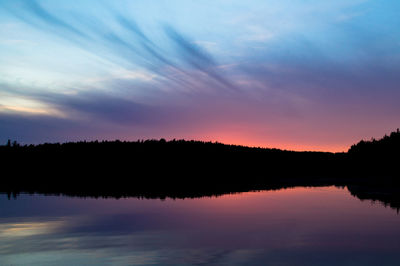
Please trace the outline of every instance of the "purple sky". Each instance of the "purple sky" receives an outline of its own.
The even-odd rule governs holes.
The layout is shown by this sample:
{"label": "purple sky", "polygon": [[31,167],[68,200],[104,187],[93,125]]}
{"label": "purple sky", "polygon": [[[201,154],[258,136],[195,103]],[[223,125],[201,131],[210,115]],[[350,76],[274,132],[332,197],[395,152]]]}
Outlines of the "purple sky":
{"label": "purple sky", "polygon": [[400,16],[400,4],[397,0],[379,1],[358,0],[354,1],[253,1],[249,3],[234,0],[208,1],[100,1],[88,0],[76,2],[56,1],[0,1],[0,143],[5,143],[8,138],[24,143],[104,139],[118,139],[131,140],[153,138],[179,138],[218,141],[226,143],[303,150],[343,151],[362,138],[380,137],[400,127]]}

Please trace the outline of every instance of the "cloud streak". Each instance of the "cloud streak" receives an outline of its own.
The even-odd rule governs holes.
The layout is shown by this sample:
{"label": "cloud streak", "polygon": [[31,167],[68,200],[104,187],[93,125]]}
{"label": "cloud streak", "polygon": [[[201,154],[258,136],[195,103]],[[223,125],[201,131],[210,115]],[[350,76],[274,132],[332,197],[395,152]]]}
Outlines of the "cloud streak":
{"label": "cloud streak", "polygon": [[[36,0],[22,1],[21,5],[25,12],[13,12],[18,18],[44,31],[61,37],[78,44],[87,51],[106,50],[110,56],[104,55],[108,60],[118,59],[115,63],[123,61],[126,66],[131,67],[140,66],[181,86],[194,87],[198,89],[202,87],[210,87],[217,89],[238,90],[222,73],[217,64],[210,54],[185,37],[170,25],[161,25],[160,27],[168,38],[169,42],[175,46],[175,51],[162,50],[149,36],[144,33],[136,22],[123,16],[115,11],[109,11],[119,27],[126,30],[121,32],[104,24],[99,20],[76,16],[74,18],[75,24],[80,22],[80,28],[86,30],[80,30],[60,17],[55,16],[45,9]],[[205,84],[201,86],[195,85],[200,80]],[[201,79],[197,76],[201,74]]]}

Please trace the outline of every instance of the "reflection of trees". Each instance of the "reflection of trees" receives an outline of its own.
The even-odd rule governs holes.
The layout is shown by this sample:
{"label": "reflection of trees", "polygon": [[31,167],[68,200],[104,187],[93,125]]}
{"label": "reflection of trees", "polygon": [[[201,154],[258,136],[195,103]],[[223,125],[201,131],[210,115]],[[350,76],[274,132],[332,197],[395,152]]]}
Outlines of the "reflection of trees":
{"label": "reflection of trees", "polygon": [[[137,196],[162,198],[169,197],[193,197],[265,189],[276,189],[294,186],[318,186],[325,185],[348,186],[351,192],[358,197],[363,198],[365,189],[387,191],[387,188],[400,188],[397,166],[400,148],[400,132],[396,131],[379,140],[362,141],[351,147],[348,153],[297,152],[274,149],[253,148],[208,142],[177,140],[142,140],[134,142],[118,141],[102,141],[29,145],[21,145],[10,140],[4,146],[0,146],[0,159],[3,167],[0,190],[12,194],[20,191],[98,197],[109,196],[114,197]],[[373,196],[364,196],[398,206],[396,195],[381,197],[376,192]]]}

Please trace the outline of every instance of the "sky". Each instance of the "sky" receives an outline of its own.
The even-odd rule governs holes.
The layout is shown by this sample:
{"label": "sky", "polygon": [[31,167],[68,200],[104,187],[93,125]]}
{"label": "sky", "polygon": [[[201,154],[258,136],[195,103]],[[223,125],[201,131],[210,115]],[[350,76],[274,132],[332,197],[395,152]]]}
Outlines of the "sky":
{"label": "sky", "polygon": [[353,144],[362,139],[378,138],[400,127],[400,2],[396,0],[339,0],[331,1],[309,0],[256,0],[250,1],[228,0],[145,0],[127,1],[86,0],[78,1],[0,0],[0,144],[10,139],[23,143],[61,142],[83,140],[130,140],[160,138],[171,139],[192,139],[244,145],[299,150],[332,151],[345,151]]}

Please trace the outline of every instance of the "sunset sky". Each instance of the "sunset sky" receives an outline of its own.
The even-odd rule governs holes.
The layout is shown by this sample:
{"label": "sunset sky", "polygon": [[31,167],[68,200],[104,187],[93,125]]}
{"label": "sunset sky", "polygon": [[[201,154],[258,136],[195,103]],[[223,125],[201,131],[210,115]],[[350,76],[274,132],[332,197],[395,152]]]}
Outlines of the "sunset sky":
{"label": "sunset sky", "polygon": [[155,0],[117,1],[93,0],[71,1],[0,0],[0,144],[10,139],[25,143],[106,139],[132,140],[154,138],[208,140],[234,144],[302,150],[345,151],[352,144],[363,138],[380,137],[400,127],[400,0],[338,0],[332,1],[310,0],[239,0]]}

